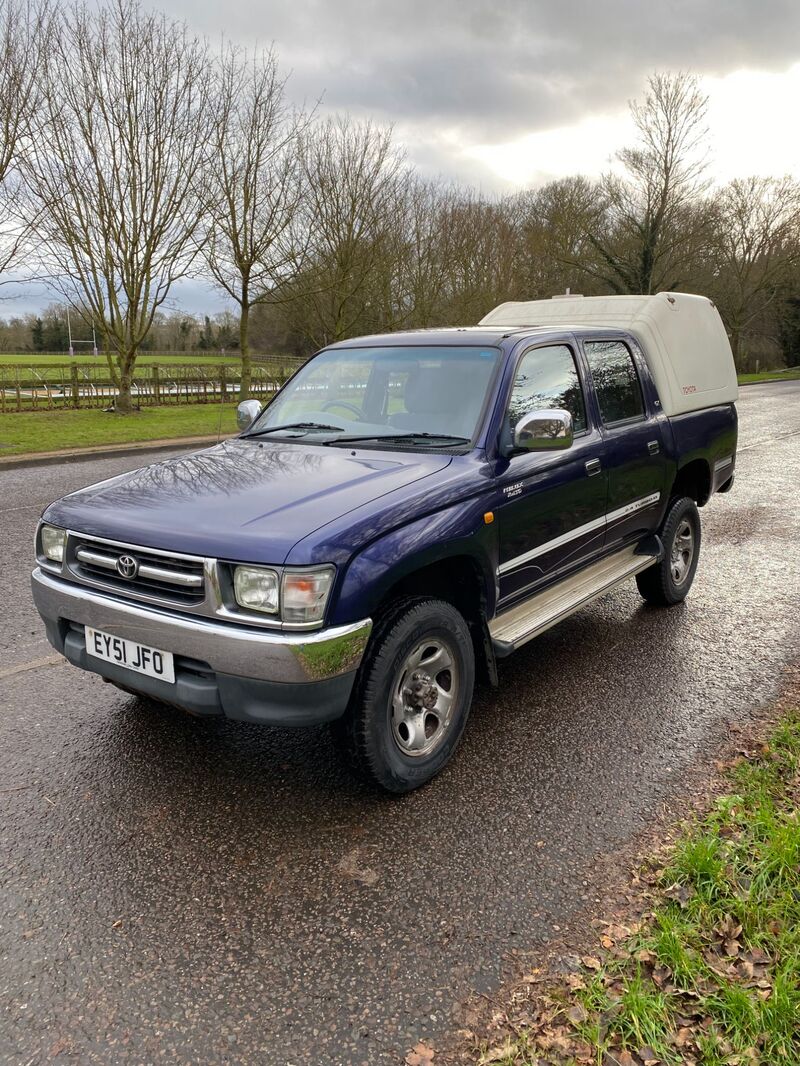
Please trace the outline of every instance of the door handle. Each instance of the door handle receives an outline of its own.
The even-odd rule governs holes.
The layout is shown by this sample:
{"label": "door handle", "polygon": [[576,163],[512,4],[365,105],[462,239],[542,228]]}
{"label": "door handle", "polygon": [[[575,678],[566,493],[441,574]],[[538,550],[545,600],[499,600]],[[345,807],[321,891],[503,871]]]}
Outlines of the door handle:
{"label": "door handle", "polygon": [[659,453],[660,449],[660,445],[658,441],[652,440],[654,441],[649,441],[647,445],[648,451],[651,455],[655,455]]}
{"label": "door handle", "polygon": [[585,462],[585,468],[588,476],[593,476],[601,472],[601,462],[599,458],[594,458]]}

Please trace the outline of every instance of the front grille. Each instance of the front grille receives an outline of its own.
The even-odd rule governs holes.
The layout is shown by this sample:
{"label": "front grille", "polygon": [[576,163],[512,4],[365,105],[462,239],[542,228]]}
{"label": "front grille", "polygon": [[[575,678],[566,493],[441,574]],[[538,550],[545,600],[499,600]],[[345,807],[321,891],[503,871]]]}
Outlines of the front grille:
{"label": "front grille", "polygon": [[[205,598],[204,562],[201,558],[164,553],[133,546],[128,547],[73,535],[69,549],[70,568],[77,577],[88,582],[105,586],[135,597],[155,598],[177,604],[192,605],[202,603]],[[127,577],[119,572],[118,563],[132,560],[133,576]]]}

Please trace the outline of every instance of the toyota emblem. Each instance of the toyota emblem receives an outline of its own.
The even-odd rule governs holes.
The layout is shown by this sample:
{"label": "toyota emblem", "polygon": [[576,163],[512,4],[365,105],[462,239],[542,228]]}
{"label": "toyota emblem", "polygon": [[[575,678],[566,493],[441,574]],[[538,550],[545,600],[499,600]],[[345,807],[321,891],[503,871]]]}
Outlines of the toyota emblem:
{"label": "toyota emblem", "polygon": [[139,563],[135,558],[129,555],[122,555],[117,559],[116,566],[116,570],[121,577],[131,580],[137,576],[139,569]]}

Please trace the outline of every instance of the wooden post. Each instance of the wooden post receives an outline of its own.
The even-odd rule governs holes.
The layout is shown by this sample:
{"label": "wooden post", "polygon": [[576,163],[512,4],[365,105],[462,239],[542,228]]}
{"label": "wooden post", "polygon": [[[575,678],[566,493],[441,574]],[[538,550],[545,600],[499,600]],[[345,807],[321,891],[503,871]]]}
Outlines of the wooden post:
{"label": "wooden post", "polygon": [[153,364],[151,368],[152,374],[154,401],[154,405],[160,405],[161,399],[160,372],[159,364]]}
{"label": "wooden post", "polygon": [[227,396],[227,391],[226,368],[225,364],[221,364],[219,368],[220,376],[220,399],[223,404],[226,402]]}
{"label": "wooden post", "polygon": [[70,365],[71,395],[73,408],[78,409],[80,405],[80,396],[78,376],[78,367],[77,363],[73,362]]}

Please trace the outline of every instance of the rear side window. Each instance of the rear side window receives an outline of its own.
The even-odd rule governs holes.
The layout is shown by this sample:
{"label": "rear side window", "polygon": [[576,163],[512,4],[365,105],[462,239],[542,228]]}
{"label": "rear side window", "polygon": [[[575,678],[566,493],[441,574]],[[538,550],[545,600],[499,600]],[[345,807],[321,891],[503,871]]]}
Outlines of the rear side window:
{"label": "rear side window", "polygon": [[603,342],[585,342],[584,348],[591,371],[603,421],[607,424],[640,417],[645,413],[641,386],[632,356],[626,345],[618,341]]}
{"label": "rear side window", "polygon": [[509,406],[509,421],[513,430],[520,418],[529,411],[547,409],[566,409],[572,416],[575,433],[586,429],[585,404],[574,358],[570,348],[564,345],[550,345],[529,350],[521,359],[512,391]]}

